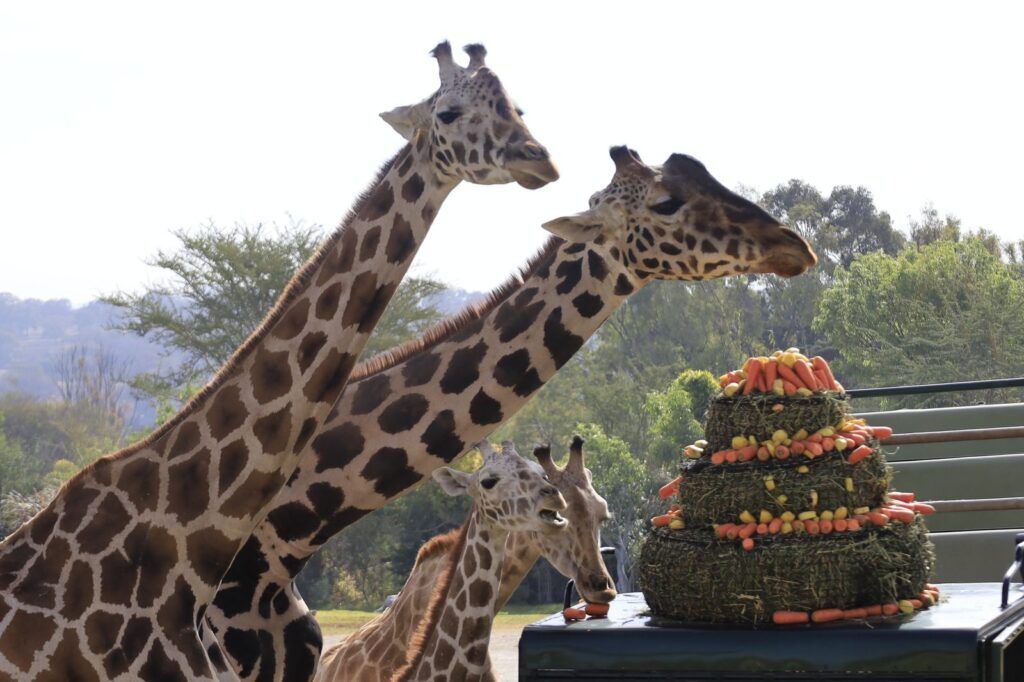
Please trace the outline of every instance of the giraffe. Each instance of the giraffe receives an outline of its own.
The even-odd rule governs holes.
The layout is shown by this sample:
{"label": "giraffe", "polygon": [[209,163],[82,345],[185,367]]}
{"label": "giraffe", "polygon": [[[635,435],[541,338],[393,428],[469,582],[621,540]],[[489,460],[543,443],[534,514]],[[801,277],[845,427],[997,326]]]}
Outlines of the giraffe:
{"label": "giraffe", "polygon": [[[295,475],[234,562],[206,620],[222,641],[275,643],[260,654],[265,662],[319,654],[316,624],[291,581],[316,549],[345,527],[416,485],[435,468],[452,461],[517,411],[563,366],[618,306],[654,279],[699,280],[745,273],[799,274],[817,261],[806,242],[755,205],[722,187],[696,159],[674,153],[662,167],[649,167],[624,146],[610,151],[617,170],[609,186],[591,197],[591,210],[545,224],[555,234],[523,270],[481,302],[439,324],[419,339],[361,364],[324,427],[310,442]],[[227,644],[228,657],[247,655],[244,647]],[[265,679],[308,679],[279,672]],[[255,607],[253,595],[260,595],[260,608]]]}
{"label": "giraffe", "polygon": [[412,640],[407,664],[394,673],[392,680],[480,680],[487,672],[487,651],[492,621],[495,614],[506,542],[510,532],[564,532],[568,522],[558,513],[566,508],[566,502],[539,465],[521,457],[510,441],[504,441],[499,454],[484,440],[476,446],[484,454],[484,464],[476,473],[468,474],[449,467],[436,468],[432,476],[450,496],[467,494],[475,501],[460,536],[450,551],[448,565],[441,575],[426,611]]}
{"label": "giraffe", "polygon": [[[589,575],[588,584],[602,584],[602,580],[592,577],[598,572],[603,574],[603,588],[596,593],[582,586],[583,596],[590,602],[605,603],[614,598],[615,592],[600,555],[600,525],[609,518],[608,504],[594,489],[584,460],[582,439],[576,436],[570,446],[570,455],[565,467],[558,467],[552,460],[549,446],[538,446],[533,452],[550,481],[569,504],[563,514],[570,523],[565,532],[556,534],[520,531],[510,533],[506,543],[494,612],[500,611],[540,556],[544,556],[565,576],[579,581]],[[386,682],[405,663],[413,635],[425,614],[436,585],[440,583],[451,551],[460,535],[458,530],[430,539],[421,547],[412,570],[399,595],[389,608],[324,653],[314,679],[318,682]],[[484,679],[494,679],[490,661],[486,661]]]}
{"label": "giraffe", "polygon": [[54,502],[0,545],[0,679],[214,679],[217,653],[203,648],[197,626],[233,558],[295,468],[299,457],[337,400],[368,337],[411,262],[443,200],[462,180],[483,184],[515,182],[532,190],[558,177],[546,151],[532,137],[495,74],[485,65],[483,46],[468,46],[469,66],[456,65],[447,42],[433,50],[439,69],[441,88],[426,101],[382,115],[408,142],[385,166],[337,230],[293,278],[263,322],[217,374],[176,416],[143,440],[88,466],[59,492]]}

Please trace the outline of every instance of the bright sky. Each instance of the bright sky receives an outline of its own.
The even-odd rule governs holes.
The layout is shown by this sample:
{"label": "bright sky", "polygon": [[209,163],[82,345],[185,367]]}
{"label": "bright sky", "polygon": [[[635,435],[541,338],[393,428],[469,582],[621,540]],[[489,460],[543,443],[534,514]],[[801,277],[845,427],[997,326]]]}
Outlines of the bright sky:
{"label": "bright sky", "polygon": [[418,257],[417,268],[463,288],[481,290],[498,283],[544,241],[541,221],[586,208],[587,197],[610,179],[609,145],[627,143],[653,164],[675,151],[694,154],[725,184],[766,189],[795,176],[826,190],[837,184],[865,185],[901,227],[928,202],[962,218],[967,227],[987,226],[1007,238],[1024,236],[1019,208],[1024,142],[1023,3],[911,2],[504,2],[364,2],[360,3],[58,2],[5,3],[0,10],[0,289],[22,297],[69,298],[77,304],[118,289],[135,289],[159,276],[142,262],[159,248],[174,246],[168,231],[213,222],[302,220],[333,227],[401,140],[376,114],[423,98],[437,87],[436,65],[426,52],[440,40],[485,43],[490,63],[562,170],[562,180],[539,191],[463,184],[449,197]]}

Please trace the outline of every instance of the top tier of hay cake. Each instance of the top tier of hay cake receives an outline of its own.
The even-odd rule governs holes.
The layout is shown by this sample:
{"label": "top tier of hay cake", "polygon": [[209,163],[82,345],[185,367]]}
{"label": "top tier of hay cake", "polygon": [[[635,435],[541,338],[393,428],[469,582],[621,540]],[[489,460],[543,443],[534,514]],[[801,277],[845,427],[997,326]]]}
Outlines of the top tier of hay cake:
{"label": "top tier of hay cake", "polygon": [[640,557],[640,582],[652,613],[686,621],[789,624],[892,615],[935,603],[937,592],[928,582],[934,558],[921,515],[933,511],[910,494],[889,491],[891,475],[879,442],[892,434],[888,428],[871,426],[851,416],[844,392],[822,358],[807,359],[794,348],[767,358],[750,358],[742,369],[721,377],[722,393],[714,399],[707,415],[706,439],[684,448],[679,477],[662,489],[662,497],[673,503],[668,513],[654,518]]}

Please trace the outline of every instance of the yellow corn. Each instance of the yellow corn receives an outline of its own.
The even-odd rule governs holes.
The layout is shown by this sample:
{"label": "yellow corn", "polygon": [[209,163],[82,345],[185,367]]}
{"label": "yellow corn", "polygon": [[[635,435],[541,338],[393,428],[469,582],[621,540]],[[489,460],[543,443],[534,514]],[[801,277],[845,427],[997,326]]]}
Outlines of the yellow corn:
{"label": "yellow corn", "polygon": [[812,490],[810,494],[811,502],[811,507],[816,507],[817,504],[819,499],[818,494],[816,491]]}
{"label": "yellow corn", "polygon": [[806,397],[812,396],[813,392],[811,389],[804,387],[798,387],[796,393],[801,396]]}
{"label": "yellow corn", "polygon": [[775,488],[775,483],[773,477],[769,475],[764,480],[766,489],[769,491],[773,491]]}
{"label": "yellow corn", "polygon": [[817,518],[817,512],[812,510],[802,512],[798,515],[798,519],[803,521],[804,520],[811,520]]}
{"label": "yellow corn", "polygon": [[830,510],[825,510],[821,512],[820,517],[823,520],[829,520],[829,521],[833,520],[834,516],[833,512]]}
{"label": "yellow corn", "polygon": [[744,523],[753,523],[755,520],[752,514],[748,511],[744,510],[739,516],[740,520]]}
{"label": "yellow corn", "polygon": [[791,369],[794,366],[797,360],[796,356],[792,353],[788,352],[784,352],[779,356],[779,361]]}
{"label": "yellow corn", "polygon": [[846,491],[850,492],[854,492],[854,486],[853,479],[848,476],[845,480],[845,487]]}
{"label": "yellow corn", "polygon": [[836,508],[834,518],[838,520],[842,520],[848,518],[849,513],[847,507],[842,506],[840,507]]}
{"label": "yellow corn", "polygon": [[778,503],[783,505],[787,503],[788,501],[788,496],[784,494],[780,495],[776,497]]}
{"label": "yellow corn", "polygon": [[785,395],[785,392],[782,379],[775,379],[773,383],[772,390],[773,394],[781,397]]}
{"label": "yellow corn", "polygon": [[788,434],[785,430],[779,429],[772,434],[772,439],[775,443],[780,444],[784,442],[788,438]]}
{"label": "yellow corn", "polygon": [[758,522],[767,524],[771,522],[773,518],[772,514],[765,510],[760,510]]}
{"label": "yellow corn", "polygon": [[802,428],[792,436],[793,440],[798,440],[796,441],[805,440],[809,436],[808,432]]}
{"label": "yellow corn", "polygon": [[772,441],[764,441],[764,445],[770,454],[774,456],[776,444]]}
{"label": "yellow corn", "polygon": [[669,521],[669,528],[673,530],[680,530],[685,528],[685,524],[683,520],[677,518]]}
{"label": "yellow corn", "polygon": [[829,437],[833,436],[835,432],[832,427],[826,426],[816,432],[823,437]]}
{"label": "yellow corn", "polygon": [[747,437],[747,445],[757,446],[759,444],[758,443],[755,436],[751,435]]}
{"label": "yellow corn", "polygon": [[848,446],[848,442],[845,438],[839,437],[835,439],[835,449],[840,452],[844,451]]}
{"label": "yellow corn", "polygon": [[704,448],[708,446],[708,441],[704,439],[700,439],[696,441],[695,441],[693,445],[700,448]]}
{"label": "yellow corn", "polygon": [[790,522],[784,522],[781,527],[781,534],[788,534],[792,532],[793,528]]}
{"label": "yellow corn", "polygon": [[798,473],[805,474],[809,472],[809,468],[805,465],[802,465],[797,468]]}
{"label": "yellow corn", "polygon": [[748,442],[746,437],[742,436],[735,436],[732,440],[731,444],[734,449],[739,449],[747,446]]}
{"label": "yellow corn", "polygon": [[899,600],[898,604],[900,612],[905,615],[910,614],[914,612],[914,608],[909,600]]}
{"label": "yellow corn", "polygon": [[780,516],[783,522],[787,523],[792,522],[796,518],[795,514],[791,511],[784,511]]}
{"label": "yellow corn", "polygon": [[740,389],[740,384],[736,382],[732,382],[724,388],[724,392],[725,396],[731,397],[737,393]]}
{"label": "yellow corn", "polygon": [[863,507],[858,507],[853,510],[855,515],[861,515],[869,513],[870,508],[866,506],[861,506]]}

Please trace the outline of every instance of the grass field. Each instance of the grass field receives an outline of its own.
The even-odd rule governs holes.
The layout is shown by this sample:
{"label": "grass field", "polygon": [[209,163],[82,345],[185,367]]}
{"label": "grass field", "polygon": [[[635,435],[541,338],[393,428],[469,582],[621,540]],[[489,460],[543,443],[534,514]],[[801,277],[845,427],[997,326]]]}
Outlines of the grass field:
{"label": "grass field", "polygon": [[[378,614],[371,611],[337,609],[335,610],[320,610],[316,612],[316,618],[325,636],[346,634],[351,632]],[[496,618],[493,629],[517,629],[561,610],[561,604],[550,604],[548,605],[512,605],[501,611]]]}

